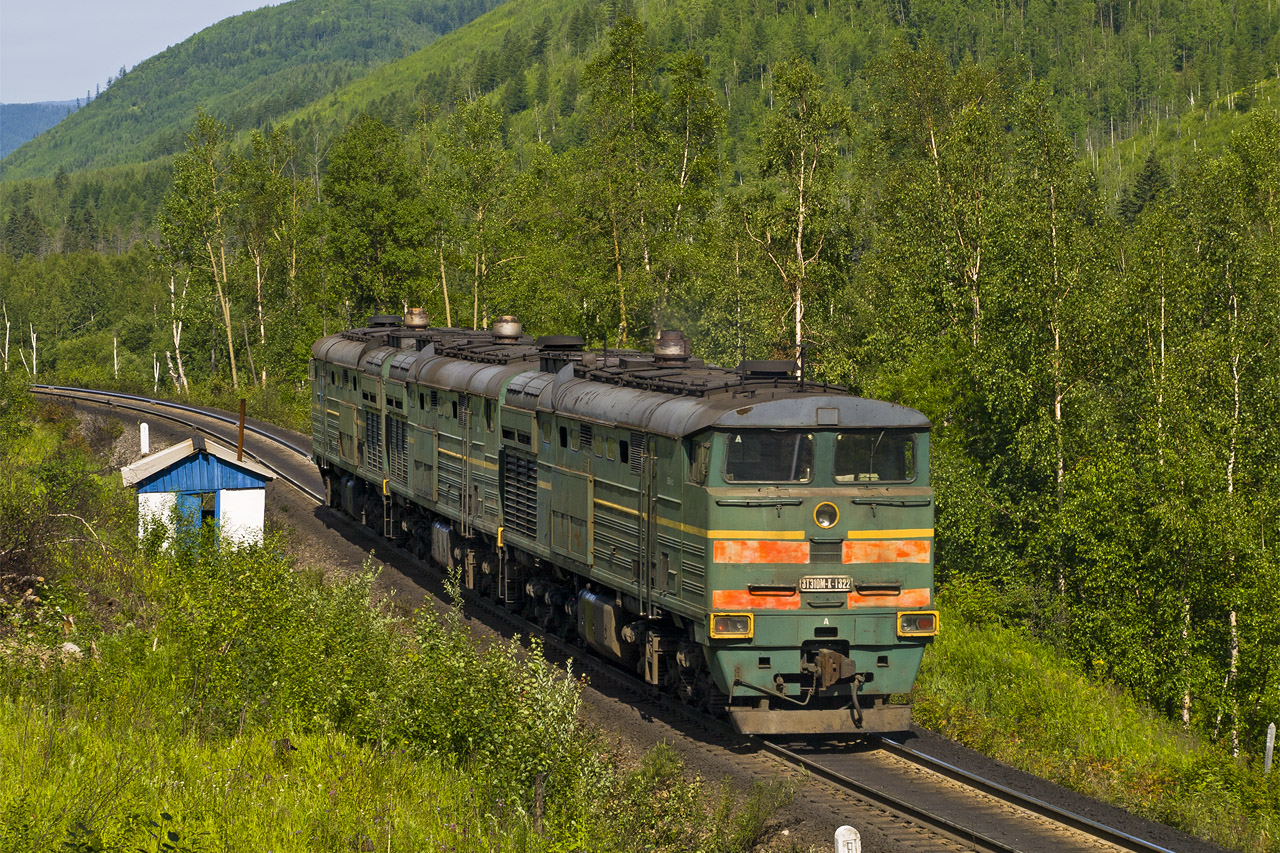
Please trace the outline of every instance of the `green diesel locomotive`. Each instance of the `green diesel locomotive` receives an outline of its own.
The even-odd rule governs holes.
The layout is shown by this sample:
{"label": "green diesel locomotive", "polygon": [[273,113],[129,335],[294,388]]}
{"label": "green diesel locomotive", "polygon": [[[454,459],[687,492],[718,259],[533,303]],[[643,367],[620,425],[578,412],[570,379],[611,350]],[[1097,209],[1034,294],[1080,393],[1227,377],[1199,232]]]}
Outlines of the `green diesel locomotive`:
{"label": "green diesel locomotive", "polygon": [[925,647],[939,627],[933,604],[933,499],[928,477],[929,423],[921,412],[798,379],[793,361],[747,361],[732,371],[694,359],[681,332],[663,332],[652,354],[628,350],[587,351],[578,337],[528,338],[514,318],[501,317],[490,332],[430,327],[421,310],[403,316],[371,317],[368,327],[323,337],[313,346],[313,452],[331,503],[415,551],[461,573],[465,585],[643,675],[648,682],[730,718],[744,734],[821,734],[899,731],[908,728],[911,708],[890,698],[910,691]]}

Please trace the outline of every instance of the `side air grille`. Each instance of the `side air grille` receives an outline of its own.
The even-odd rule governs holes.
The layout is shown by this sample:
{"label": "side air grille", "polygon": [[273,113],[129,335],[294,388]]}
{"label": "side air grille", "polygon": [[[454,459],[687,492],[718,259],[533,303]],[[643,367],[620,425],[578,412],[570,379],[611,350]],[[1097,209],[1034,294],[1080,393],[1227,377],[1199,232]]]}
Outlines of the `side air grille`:
{"label": "side air grille", "polygon": [[390,476],[402,484],[407,483],[409,456],[407,449],[407,426],[406,421],[393,417],[387,419],[387,436]]}
{"label": "side air grille", "polygon": [[366,445],[366,461],[372,461],[374,469],[382,471],[382,414],[376,411],[365,411],[365,418],[366,433],[365,437]]}
{"label": "side air grille", "polygon": [[633,474],[640,475],[643,473],[643,462],[645,451],[645,438],[643,434],[632,432],[630,442],[629,463],[630,469]]}
{"label": "side air grille", "polygon": [[506,455],[503,494],[504,524],[513,531],[532,539],[537,539],[537,504],[537,460],[532,455],[507,449]]}

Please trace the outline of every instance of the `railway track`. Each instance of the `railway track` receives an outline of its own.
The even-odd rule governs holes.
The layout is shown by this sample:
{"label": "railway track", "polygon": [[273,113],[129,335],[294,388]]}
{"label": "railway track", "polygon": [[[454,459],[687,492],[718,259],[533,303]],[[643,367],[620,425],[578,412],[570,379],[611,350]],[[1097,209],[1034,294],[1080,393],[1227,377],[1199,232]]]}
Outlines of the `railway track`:
{"label": "railway track", "polygon": [[[956,767],[896,741],[885,739],[792,743],[733,735],[726,725],[656,693],[643,681],[587,655],[582,648],[566,642],[477,594],[469,594],[468,600],[514,632],[539,634],[554,658],[578,660],[577,668],[589,670],[595,687],[601,679],[613,685],[612,694],[630,702],[660,706],[665,714],[682,717],[685,727],[737,752],[752,748],[831,786],[836,799],[861,803],[868,811],[865,820],[901,848],[926,850],[957,849],[1023,853],[1112,850],[1170,853],[1172,849],[1108,826]],[[234,444],[239,419],[219,411],[121,393],[42,385],[31,387],[34,393],[163,419]],[[325,499],[306,439],[268,424],[246,421],[246,453],[321,506]]]}
{"label": "railway track", "polygon": [[[91,390],[60,386],[32,385],[30,390],[44,396],[95,403],[115,409],[156,416],[234,445],[237,439],[234,433],[239,423],[238,418],[221,411],[123,393]],[[295,436],[274,425],[246,420],[245,433],[260,438],[270,446],[290,451],[298,458],[287,463],[259,447],[254,449],[246,445],[244,452],[257,462],[275,473],[279,478],[319,503],[326,499],[319,487],[321,482],[311,463],[309,444],[298,444]],[[232,434],[228,436],[226,429],[232,429]],[[308,469],[314,476],[306,477]]]}
{"label": "railway track", "polygon": [[860,743],[787,744],[766,740],[763,749],[833,784],[849,788],[862,797],[966,843],[974,849],[996,853],[1115,849],[1145,853],[1171,853],[1171,848],[1134,836],[982,777],[883,736]]}

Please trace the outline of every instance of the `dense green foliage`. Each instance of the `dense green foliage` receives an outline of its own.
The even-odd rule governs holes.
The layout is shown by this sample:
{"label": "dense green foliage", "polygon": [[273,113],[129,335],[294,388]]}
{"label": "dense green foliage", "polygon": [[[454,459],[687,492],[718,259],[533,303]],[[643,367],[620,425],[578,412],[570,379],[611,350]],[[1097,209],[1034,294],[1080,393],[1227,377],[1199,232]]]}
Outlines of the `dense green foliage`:
{"label": "dense green foliage", "polygon": [[373,4],[349,0],[295,0],[230,17],[122,73],[81,110],[0,164],[0,177],[51,177],[59,168],[71,171],[142,162],[181,151],[192,114],[201,106],[241,130],[266,128],[282,115],[327,96],[378,65],[413,52],[491,8],[493,0],[436,0],[432,3],[386,0]]}
{"label": "dense green foliage", "polygon": [[[380,20],[351,0],[317,11],[315,3],[295,1],[225,20],[123,75],[84,111],[0,165],[0,219],[18,214],[34,195],[33,213],[45,230],[44,252],[67,245],[59,233],[85,212],[49,192],[58,169],[70,172],[72,196],[86,183],[95,198],[90,211],[98,227],[121,233],[106,246],[141,238],[153,222],[167,157],[180,151],[197,106],[242,133],[284,124],[304,156],[303,172],[320,169],[330,140],[362,112],[406,131],[425,113],[491,93],[509,119],[510,141],[527,163],[527,141],[549,142],[559,150],[580,144],[585,135],[586,63],[617,16],[638,4],[520,0],[503,4],[456,30],[491,4],[439,3],[424,10],[402,4],[379,4]],[[642,4],[652,44],[671,55],[689,51],[704,58],[706,85],[726,114],[721,184],[753,180],[762,126],[773,101],[773,68],[791,57],[805,57],[861,116],[868,105],[870,70],[900,38],[936,43],[950,63],[1026,61],[1025,72],[1050,85],[1056,111],[1079,153],[1098,159],[1116,142],[1179,124],[1182,115],[1222,98],[1230,110],[1246,112],[1260,101],[1250,86],[1278,72],[1280,8],[1261,0],[1238,3],[1025,3],[1002,6],[976,2],[920,4],[865,2],[784,3],[737,0],[705,9],[676,0]],[[110,162],[142,169],[141,205],[111,192],[115,171],[101,172]],[[414,48],[447,31],[423,51]]]}
{"label": "dense green foliage", "polygon": [[918,724],[968,745],[1000,761],[1232,849],[1273,851],[1280,814],[1280,790],[1256,760],[1248,765],[1232,760],[1225,751],[1186,733],[1125,692],[1095,682],[1048,644],[1031,640],[1019,632],[984,622],[984,614],[943,606],[944,634],[929,648],[913,697],[913,715]]}
{"label": "dense green foliage", "polygon": [[[1280,714],[1278,668],[1280,377],[1275,339],[1280,302],[1280,97],[1263,58],[1276,55],[1278,8],[1072,4],[1038,7],[722,4],[711,10],[658,1],[633,19],[626,4],[561,6],[531,1],[504,5],[420,52],[381,67],[283,125],[237,137],[213,112],[200,111],[169,176],[90,173],[6,184],[1,281],[14,332],[11,369],[32,358],[31,332],[40,338],[37,377],[140,384],[217,397],[250,388],[259,400],[300,399],[308,348],[317,335],[422,304],[437,323],[484,328],[496,314],[516,313],[532,333],[579,333],[595,344],[644,346],[657,330],[682,326],[709,360],[789,356],[802,345],[814,375],[919,408],[933,420],[939,584],[970,619],[1008,626],[1054,645],[1089,678],[1118,685],[1195,735],[1250,753]],[[83,213],[104,200],[154,211],[151,245],[104,257]]]}
{"label": "dense green foliage", "polygon": [[0,763],[0,847],[7,851],[66,849],[276,849],[422,849],[446,842],[465,850],[615,849],[623,835],[654,850],[746,850],[758,839],[771,813],[788,796],[783,786],[762,784],[739,803],[732,792],[685,779],[679,761],[661,749],[632,766],[604,746],[578,720],[581,684],[515,640],[476,641],[457,607],[399,616],[373,593],[372,573],[327,579],[295,568],[278,540],[259,548],[220,549],[210,528],[160,549],[162,527],[138,544],[130,494],[92,451],[74,417],[50,406],[38,420],[26,388],[8,378],[0,381],[0,459],[5,475],[0,501]]}
{"label": "dense green foliage", "polygon": [[[32,328],[45,337],[43,369],[83,381],[119,381],[108,347],[128,337],[123,381],[241,387],[301,384],[308,345],[318,334],[414,303],[455,325],[485,326],[495,314],[517,313],[534,332],[579,333],[596,342],[643,343],[661,327],[684,326],[702,355],[722,362],[787,353],[802,342],[818,375],[918,407],[935,420],[940,582],[991,600],[990,615],[1054,637],[1092,673],[1124,684],[1195,729],[1252,746],[1280,708],[1269,674],[1280,647],[1272,639],[1276,533],[1265,525],[1275,494],[1274,321],[1279,133],[1274,110],[1256,109],[1220,152],[1192,152],[1172,176],[1154,156],[1112,207],[1077,158],[1050,91],[1021,59],[951,68],[941,49],[900,43],[870,69],[857,124],[812,65],[799,59],[769,71],[774,107],[763,124],[752,179],[716,192],[731,118],[698,59],[662,51],[646,26],[622,16],[583,62],[575,144],[564,148],[520,136],[518,116],[502,116],[502,92],[419,120],[407,138],[373,115],[357,118],[335,139],[322,174],[308,174],[286,132],[256,133],[239,149],[223,124],[201,112],[160,210],[157,250],[104,259],[91,255],[1,260],[23,359]],[[122,282],[110,292],[80,284],[97,276]]]}

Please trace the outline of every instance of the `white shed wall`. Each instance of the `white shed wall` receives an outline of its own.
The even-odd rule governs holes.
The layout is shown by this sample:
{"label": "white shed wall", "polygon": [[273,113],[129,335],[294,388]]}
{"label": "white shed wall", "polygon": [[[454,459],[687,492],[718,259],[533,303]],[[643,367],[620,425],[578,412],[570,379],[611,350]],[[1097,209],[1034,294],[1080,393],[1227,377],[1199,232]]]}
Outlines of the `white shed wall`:
{"label": "white shed wall", "polygon": [[264,538],[265,489],[220,490],[218,497],[220,531],[223,541],[240,545],[261,544]]}
{"label": "white shed wall", "polygon": [[138,493],[138,534],[139,538],[145,537],[149,529],[157,525],[163,525],[168,532],[165,541],[171,541],[175,532],[174,515],[177,499],[177,493]]}

